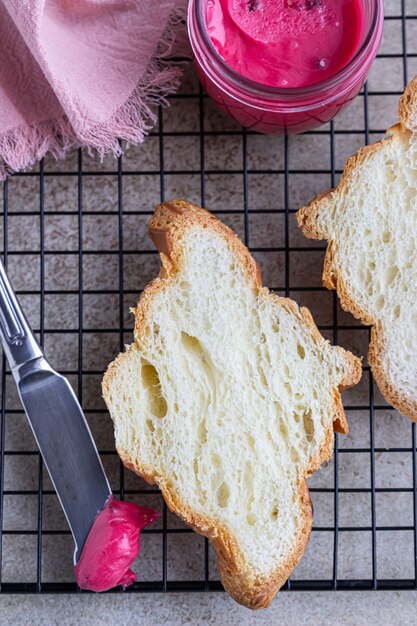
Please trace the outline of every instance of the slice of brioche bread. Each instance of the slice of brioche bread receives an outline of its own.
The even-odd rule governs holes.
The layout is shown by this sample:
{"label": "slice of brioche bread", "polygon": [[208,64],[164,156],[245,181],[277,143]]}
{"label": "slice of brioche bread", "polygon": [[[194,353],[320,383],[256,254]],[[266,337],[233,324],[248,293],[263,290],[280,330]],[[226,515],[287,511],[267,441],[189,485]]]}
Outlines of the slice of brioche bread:
{"label": "slice of brioche bread", "polygon": [[217,551],[220,575],[225,588],[238,602],[252,608],[267,607],[304,552],[312,524],[312,508],[305,478],[332,456],[333,428],[344,433],[348,430],[338,390],[354,385],[361,376],[360,360],[339,347],[332,347],[320,334],[308,310],[287,299],[277,297],[261,286],[260,271],[251,255],[235,234],[208,212],[179,199],[158,206],[150,225],[150,236],[161,254],[162,273],[146,287],[136,309],[135,342],[109,366],[103,381],[103,394],[114,422],[117,449],[124,464],[160,488],[169,507],[198,532],[212,540]]}
{"label": "slice of brioche bread", "polygon": [[372,326],[368,358],[375,378],[386,399],[412,420],[417,421],[417,352],[415,346],[417,339],[417,76],[407,87],[399,106],[400,123],[389,130],[390,136],[379,142],[364,148],[347,160],[342,178],[338,187],[319,196],[296,215],[306,237],[329,240],[324,266],[323,283],[330,289],[337,289],[343,308],[365,323]]}

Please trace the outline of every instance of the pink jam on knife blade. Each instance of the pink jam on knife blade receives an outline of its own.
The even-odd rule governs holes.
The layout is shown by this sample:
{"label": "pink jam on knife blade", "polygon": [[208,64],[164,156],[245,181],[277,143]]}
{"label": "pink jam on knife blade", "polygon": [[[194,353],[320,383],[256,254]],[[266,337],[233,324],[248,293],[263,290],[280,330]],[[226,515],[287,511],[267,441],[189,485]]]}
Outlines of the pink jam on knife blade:
{"label": "pink jam on knife blade", "polygon": [[333,75],[350,61],[358,50],[364,25],[364,15],[363,0],[207,0],[207,30],[211,40],[218,53],[229,66],[247,78],[267,86],[290,88],[307,86],[323,80]]}
{"label": "pink jam on knife blade", "polygon": [[136,575],[130,568],[140,550],[140,531],[161,516],[151,508],[145,508],[133,503],[117,500],[110,496],[105,505],[96,518],[87,539],[78,563],[75,567],[76,581],[80,588],[98,592],[106,591],[116,586],[120,585],[126,588],[136,580]]}

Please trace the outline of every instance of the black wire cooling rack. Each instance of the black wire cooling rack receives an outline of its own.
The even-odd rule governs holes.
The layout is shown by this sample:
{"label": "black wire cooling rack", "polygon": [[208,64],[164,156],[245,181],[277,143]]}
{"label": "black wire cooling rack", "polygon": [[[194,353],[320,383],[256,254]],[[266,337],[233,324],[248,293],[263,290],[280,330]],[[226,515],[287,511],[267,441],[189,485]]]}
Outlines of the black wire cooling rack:
{"label": "black wire cooling rack", "polygon": [[[145,530],[136,583],[126,591],[221,591],[211,546],[171,516],[157,491],[123,469],[114,450],[110,421],[100,397],[99,383],[105,366],[132,336],[128,311],[146,282],[157,272],[157,256],[143,234],[153,203],[178,194],[218,210],[216,214],[236,228],[266,271],[266,283],[278,292],[309,304],[322,332],[332,340],[365,355],[369,331],[339,309],[337,297],[320,286],[324,246],[303,239],[293,227],[296,209],[326,187],[337,183],[346,156],[362,144],[373,140],[384,132],[383,112],[387,109],[391,123],[395,120],[395,103],[409,77],[417,71],[417,0],[392,0],[386,3],[386,31],[389,45],[381,48],[372,79],[352,106],[354,112],[321,129],[295,138],[268,138],[240,129],[215,112],[190,69],[185,88],[173,98],[170,110],[160,110],[158,127],[140,148],[131,148],[118,161],[106,160],[102,165],[79,150],[59,165],[46,158],[35,170],[17,174],[3,184],[3,258],[21,301],[52,363],[70,379],[85,409],[116,495],[161,509],[161,523]],[[361,388],[344,399],[352,434],[348,437],[336,436],[334,460],[309,481],[315,508],[314,527],[307,554],[285,587],[290,590],[417,589],[416,472],[416,428],[386,404],[375,387],[366,362]],[[79,592],[72,576],[72,540],[16,396],[13,381],[3,359],[1,378],[0,499],[0,592]],[[395,86],[389,90],[387,75],[395,78]]]}

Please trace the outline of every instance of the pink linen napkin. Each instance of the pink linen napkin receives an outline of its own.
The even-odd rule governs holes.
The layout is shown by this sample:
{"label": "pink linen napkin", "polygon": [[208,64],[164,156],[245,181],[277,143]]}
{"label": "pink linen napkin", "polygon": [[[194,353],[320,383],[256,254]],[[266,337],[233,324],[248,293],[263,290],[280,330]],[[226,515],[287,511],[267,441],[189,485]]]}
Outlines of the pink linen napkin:
{"label": "pink linen napkin", "polygon": [[165,102],[165,97],[179,86],[180,68],[168,60],[183,34],[184,0],[0,0],[0,179],[9,173],[27,167],[49,151],[60,159],[71,146],[83,146],[97,150],[101,157],[108,152],[121,154],[120,139],[133,143],[141,142],[157,120],[154,105]]}

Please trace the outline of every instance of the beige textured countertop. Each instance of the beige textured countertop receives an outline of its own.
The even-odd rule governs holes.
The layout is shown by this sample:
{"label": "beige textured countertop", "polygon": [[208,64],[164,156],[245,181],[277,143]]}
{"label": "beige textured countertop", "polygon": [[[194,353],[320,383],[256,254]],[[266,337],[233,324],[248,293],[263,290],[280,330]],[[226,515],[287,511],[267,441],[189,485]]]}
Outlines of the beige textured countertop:
{"label": "beige textured countertop", "polygon": [[[151,594],[92,596],[0,596],[0,624],[130,624],[155,626],[169,624],[310,624],[314,625],[417,624],[417,592],[359,592],[295,593],[280,593],[269,609],[255,614],[238,606],[223,593]],[[117,293],[119,285],[117,166],[112,158],[101,164],[85,155],[83,159],[83,279],[84,285],[82,366],[88,373],[82,379],[82,401],[99,448],[110,452],[114,447],[112,426],[99,397],[101,373],[120,348],[119,297]],[[73,153],[61,164],[46,158],[44,238],[46,252],[62,251],[45,255],[45,347],[53,365],[64,371],[78,369],[78,276],[77,153]],[[378,578],[413,578],[413,473],[411,453],[386,452],[384,448],[411,447],[411,425],[404,417],[388,407],[375,386],[374,401],[381,409],[375,411],[375,486],[379,488],[374,501],[376,526],[386,528],[375,532]],[[339,438],[338,476],[339,480],[339,518],[338,579],[372,578],[371,494],[356,489],[371,488],[370,411],[357,408],[369,404],[369,375],[366,371],[361,384],[344,395],[344,403],[356,408],[348,412],[350,435]],[[261,265],[265,285],[276,287],[284,286],[285,254],[267,250],[284,244],[284,211],[283,138],[247,135],[249,243]],[[153,249],[146,236],[147,213],[160,199],[159,136],[152,136],[141,146],[129,149],[123,158],[123,171],[142,170],[155,173],[123,177],[124,283],[123,316],[125,343],[131,342],[132,317],[128,314],[138,292],[158,269],[157,255],[137,255],[129,251]],[[36,534],[38,515],[38,456],[5,455],[4,487],[8,492],[25,491],[29,494],[5,496],[4,529],[22,534],[3,536],[2,582],[36,582]],[[224,211],[220,218],[244,236],[244,188],[242,174],[221,172],[242,169],[242,135],[217,133],[240,130],[206,101],[204,111],[204,151],[206,207]],[[24,291],[40,289],[40,251],[39,178],[26,176],[9,179],[8,249],[25,253],[8,255],[8,270],[15,288]],[[200,203],[200,123],[198,98],[178,97],[164,114],[164,132],[186,132],[192,135],[171,134],[164,137],[165,197],[181,196]],[[289,216],[290,246],[309,249],[290,253],[290,296],[309,307],[325,335],[332,339],[333,295],[325,291],[297,291],[300,286],[320,287],[323,252],[311,250],[318,243],[304,239],[291,212]],[[289,210],[297,209],[331,184],[330,173],[308,173],[311,168],[325,172],[330,168],[330,134],[290,137],[289,144],[289,176]],[[306,554],[294,573],[293,579],[332,579],[335,501],[331,492],[313,493],[317,532],[313,532]],[[380,137],[382,131],[396,121],[397,95],[377,95],[382,91],[402,91],[404,82],[402,58],[378,58],[369,79],[368,117],[371,141]],[[168,580],[204,579],[203,539],[193,534],[171,534],[168,540]],[[335,168],[341,169],[347,156],[364,144],[364,102],[361,96],[335,122],[334,148]],[[44,534],[42,549],[42,582],[73,582],[71,536]],[[36,448],[24,416],[9,412],[21,408],[9,378],[6,393],[6,451],[34,452]],[[162,535],[144,535],[142,553],[136,567],[140,581],[161,580]],[[367,354],[368,330],[358,328],[358,322],[337,308],[338,324],[350,327],[338,331],[338,343],[361,355]],[[43,495],[43,531],[66,530],[65,521],[54,494]],[[401,20],[387,20],[381,53],[400,53],[402,49]],[[309,487],[332,489],[336,472],[333,461],[310,478]],[[24,294],[20,297],[33,327],[39,329],[40,294]],[[102,457],[114,490],[120,489],[120,463],[114,455]],[[417,53],[417,20],[408,20],[406,32],[409,53]],[[199,89],[192,68],[186,71],[181,94],[188,96]],[[125,489],[147,488],[141,480],[125,471]],[[401,0],[386,0],[387,15],[401,15]],[[159,495],[140,495],[140,502],[162,509]],[[417,55],[408,59],[408,77],[417,73]],[[417,0],[406,0],[408,15],[417,15]],[[215,560],[210,552],[210,578],[217,579]],[[183,528],[174,516],[168,515],[168,528]],[[77,375],[69,375],[75,389],[79,391]],[[45,471],[42,487],[52,488]],[[98,170],[109,172],[101,178],[93,175]],[[386,530],[393,525],[405,528],[399,531]],[[270,175],[260,170],[282,170]]]}
{"label": "beige textured countertop", "polygon": [[45,596],[41,597],[15,596],[0,599],[0,626],[91,626],[255,626],[412,626],[417,624],[417,592],[351,592],[323,593],[284,593],[278,596],[269,609],[254,613],[236,604],[225,594],[190,594],[107,596],[60,596]]}

